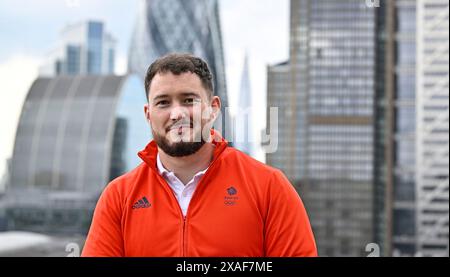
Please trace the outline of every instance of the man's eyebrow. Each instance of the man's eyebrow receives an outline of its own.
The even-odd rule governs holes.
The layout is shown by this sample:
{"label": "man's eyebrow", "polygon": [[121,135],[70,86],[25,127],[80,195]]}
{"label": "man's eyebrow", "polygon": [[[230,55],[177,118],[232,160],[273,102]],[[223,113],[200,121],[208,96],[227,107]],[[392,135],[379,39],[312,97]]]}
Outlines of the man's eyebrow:
{"label": "man's eyebrow", "polygon": [[181,93],[182,96],[187,97],[192,96],[199,97],[200,99],[200,94],[199,94],[195,92],[184,92],[186,93]]}
{"label": "man's eyebrow", "polygon": [[161,94],[157,96],[152,99],[154,101],[159,100],[157,99],[162,99],[170,97],[166,94]]}
{"label": "man's eyebrow", "polygon": [[[180,96],[185,97],[192,97],[192,96],[196,97],[201,98],[200,94],[195,92],[185,92],[180,94],[182,95]],[[152,101],[156,101],[160,99],[163,99],[171,97],[167,94],[162,94],[155,96],[152,100]]]}

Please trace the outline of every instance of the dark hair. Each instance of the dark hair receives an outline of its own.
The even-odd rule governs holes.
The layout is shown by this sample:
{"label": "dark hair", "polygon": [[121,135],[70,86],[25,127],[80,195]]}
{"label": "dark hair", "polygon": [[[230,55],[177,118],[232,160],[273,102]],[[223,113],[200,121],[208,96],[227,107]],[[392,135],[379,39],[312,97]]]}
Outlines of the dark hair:
{"label": "dark hair", "polygon": [[159,58],[152,63],[149,67],[146,74],[145,81],[145,88],[147,100],[149,99],[149,90],[151,82],[155,75],[159,73],[165,73],[170,72],[176,75],[179,75],[183,73],[190,72],[196,74],[201,80],[203,87],[208,91],[208,97],[212,96],[214,90],[213,83],[213,77],[206,62],[200,58],[190,54],[172,53]]}

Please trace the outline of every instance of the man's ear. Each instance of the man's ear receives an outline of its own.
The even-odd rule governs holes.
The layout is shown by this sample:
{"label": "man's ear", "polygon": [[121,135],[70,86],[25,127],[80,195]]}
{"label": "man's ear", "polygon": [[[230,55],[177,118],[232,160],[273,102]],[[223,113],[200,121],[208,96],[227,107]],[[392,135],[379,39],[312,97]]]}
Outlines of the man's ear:
{"label": "man's ear", "polygon": [[144,103],[144,114],[146,119],[149,124],[151,123],[150,113],[149,104],[150,103],[146,103],[145,105]]}
{"label": "man's ear", "polygon": [[219,97],[217,96],[213,96],[211,100],[211,106],[210,104],[211,110],[211,119],[214,120],[218,117],[221,110],[221,101]]}

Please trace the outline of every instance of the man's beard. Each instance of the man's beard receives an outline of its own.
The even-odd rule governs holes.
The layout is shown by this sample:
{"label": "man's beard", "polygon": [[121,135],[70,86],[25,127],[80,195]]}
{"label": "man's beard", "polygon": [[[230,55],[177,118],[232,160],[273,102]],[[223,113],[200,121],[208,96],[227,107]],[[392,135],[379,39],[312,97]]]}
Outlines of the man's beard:
{"label": "man's beard", "polygon": [[206,142],[200,134],[200,141],[194,142],[186,142],[182,141],[173,143],[170,143],[168,139],[164,136],[157,133],[152,129],[153,137],[159,148],[160,148],[168,155],[174,157],[181,157],[191,155],[197,152]]}

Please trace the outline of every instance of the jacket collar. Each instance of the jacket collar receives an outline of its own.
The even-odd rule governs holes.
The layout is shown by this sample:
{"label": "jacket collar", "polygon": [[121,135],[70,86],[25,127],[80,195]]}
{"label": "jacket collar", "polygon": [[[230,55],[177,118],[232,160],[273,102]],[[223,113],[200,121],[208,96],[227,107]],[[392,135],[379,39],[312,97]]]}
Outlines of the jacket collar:
{"label": "jacket collar", "polygon": [[[158,172],[157,166],[156,164],[157,160],[158,148],[155,140],[152,140],[142,151],[138,152],[138,156],[151,168]],[[228,142],[222,137],[218,131],[211,129],[210,132],[212,141],[210,142],[215,145],[213,161],[217,160],[222,152],[227,148]]]}

